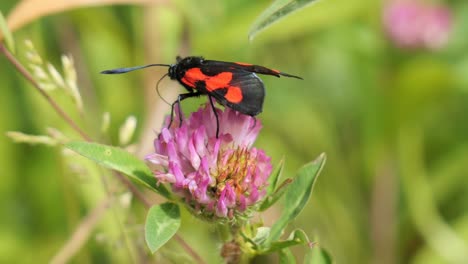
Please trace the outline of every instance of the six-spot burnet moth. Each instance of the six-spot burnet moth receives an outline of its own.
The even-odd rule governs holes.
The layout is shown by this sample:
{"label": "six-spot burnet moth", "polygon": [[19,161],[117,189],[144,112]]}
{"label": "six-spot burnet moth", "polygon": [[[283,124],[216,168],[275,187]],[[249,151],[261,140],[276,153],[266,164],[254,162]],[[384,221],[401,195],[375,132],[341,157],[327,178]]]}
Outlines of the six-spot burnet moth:
{"label": "six-spot burnet moth", "polygon": [[107,74],[119,74],[131,71],[154,66],[164,66],[169,68],[168,73],[164,75],[161,79],[168,75],[173,80],[177,80],[189,93],[179,94],[178,99],[171,104],[171,120],[169,126],[171,125],[173,117],[175,104],[177,103],[178,107],[180,122],[182,122],[182,118],[180,112],[180,102],[188,98],[204,95],[208,96],[217,121],[217,126],[216,137],[218,137],[219,131],[219,120],[212,101],[213,98],[222,105],[230,108],[239,112],[253,117],[262,112],[265,93],[264,85],[262,81],[256,74],[272,75],[278,77],[282,76],[302,79],[301,77],[285,73],[274,69],[270,69],[265,67],[246,63],[217,61],[213,60],[206,60],[202,57],[191,56],[186,58],[177,57],[175,64],[152,64],[127,68],[121,68],[103,71],[100,73]]}

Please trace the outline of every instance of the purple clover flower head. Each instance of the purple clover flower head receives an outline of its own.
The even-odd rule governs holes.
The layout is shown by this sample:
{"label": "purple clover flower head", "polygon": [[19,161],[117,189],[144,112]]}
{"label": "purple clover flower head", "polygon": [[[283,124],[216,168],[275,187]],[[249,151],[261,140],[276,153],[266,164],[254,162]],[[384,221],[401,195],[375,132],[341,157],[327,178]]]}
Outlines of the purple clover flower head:
{"label": "purple clover flower head", "polygon": [[399,47],[412,49],[421,48],[436,50],[445,46],[449,39],[453,21],[451,10],[444,6],[440,5],[435,5],[427,3],[421,0],[389,0],[384,8],[383,21],[385,29],[391,40]]}
{"label": "purple clover flower head", "polygon": [[265,197],[268,178],[272,170],[271,159],[263,151],[252,146],[261,128],[260,121],[228,108],[224,110],[216,109],[218,114],[220,127],[219,138],[216,138],[216,118],[209,103],[192,114],[188,118],[184,118],[179,128],[178,115],[173,125],[167,129],[170,120],[168,116],[161,132],[154,141],[155,153],[148,155],[145,159],[152,165],[154,174],[159,183],[167,183],[172,186],[172,191],[184,201],[191,211],[206,219],[226,218],[231,219],[237,216],[246,216],[252,207]]}

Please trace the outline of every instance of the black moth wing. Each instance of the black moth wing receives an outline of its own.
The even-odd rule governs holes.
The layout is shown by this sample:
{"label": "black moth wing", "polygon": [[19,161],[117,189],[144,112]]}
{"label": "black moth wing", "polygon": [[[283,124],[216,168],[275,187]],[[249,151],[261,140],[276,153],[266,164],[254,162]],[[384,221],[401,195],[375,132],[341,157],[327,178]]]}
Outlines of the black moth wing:
{"label": "black moth wing", "polygon": [[276,70],[268,68],[263,66],[251,64],[244,63],[228,62],[219,61],[211,60],[205,60],[204,63],[215,66],[219,66],[223,65],[224,67],[228,67],[232,69],[241,69],[249,72],[280,77],[282,76],[295,78],[303,80],[302,79],[304,78],[297,76],[293,75]]}
{"label": "black moth wing", "polygon": [[225,92],[217,90],[213,91],[213,95],[221,104],[220,100],[225,101],[225,105],[235,110],[240,112],[251,116],[255,116],[262,112],[265,95],[265,88],[263,83],[261,79],[254,73],[238,70],[240,71],[233,71],[233,78],[230,84],[232,86],[239,87],[242,92],[242,101],[238,103],[233,103],[228,101],[224,96]]}
{"label": "black moth wing", "polygon": [[[232,79],[230,82],[228,87],[223,87],[209,92],[209,95],[213,96],[219,103],[232,109],[247,115],[255,116],[262,112],[265,93],[265,88],[263,82],[256,74],[237,67],[235,63],[217,61],[208,61],[204,61],[200,67],[201,71],[206,75],[210,76],[214,76],[223,72],[232,72]],[[224,97],[228,91],[232,86],[240,88],[242,93],[242,100],[239,102],[231,102]],[[201,86],[198,90],[203,89]]]}

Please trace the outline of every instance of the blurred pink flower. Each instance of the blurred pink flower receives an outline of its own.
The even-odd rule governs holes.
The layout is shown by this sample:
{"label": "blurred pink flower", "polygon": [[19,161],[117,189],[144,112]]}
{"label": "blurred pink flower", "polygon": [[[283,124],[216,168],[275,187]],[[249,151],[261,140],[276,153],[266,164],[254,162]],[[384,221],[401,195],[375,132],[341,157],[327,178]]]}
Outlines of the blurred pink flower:
{"label": "blurred pink flower", "polygon": [[452,26],[452,14],[451,10],[444,6],[440,5],[435,5],[427,3],[421,0],[389,0],[384,8],[383,20],[385,29],[391,40],[398,46],[405,48],[425,48],[434,50],[442,48],[448,42],[450,33]]}
{"label": "blurred pink flower", "polygon": [[153,171],[159,183],[169,183],[174,193],[183,199],[188,207],[195,213],[206,219],[225,218],[230,218],[247,213],[249,209],[264,197],[266,193],[267,180],[272,170],[270,159],[263,151],[252,146],[261,128],[260,121],[256,121],[251,117],[227,108],[223,111],[217,108],[220,126],[219,138],[216,138],[216,120],[209,103],[184,120],[179,128],[178,115],[174,119],[173,126],[166,128],[169,122],[169,118],[165,120],[164,128],[154,141],[155,153],[149,155],[145,158],[155,167]]}

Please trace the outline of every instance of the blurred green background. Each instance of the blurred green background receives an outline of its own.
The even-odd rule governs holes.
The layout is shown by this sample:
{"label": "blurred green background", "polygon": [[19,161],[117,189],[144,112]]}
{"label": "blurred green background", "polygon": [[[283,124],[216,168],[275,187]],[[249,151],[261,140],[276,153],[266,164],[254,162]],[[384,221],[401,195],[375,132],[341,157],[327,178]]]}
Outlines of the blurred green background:
{"label": "blurred green background", "polygon": [[[61,54],[70,54],[74,58],[86,111],[81,116],[66,97],[57,92],[51,94],[94,139],[117,145],[119,127],[129,115],[135,115],[139,121],[134,143],[160,129],[160,124],[147,125],[147,121],[156,120],[169,109],[158,97],[153,87],[166,69],[150,69],[119,76],[103,76],[98,73],[105,69],[150,63],[174,63],[176,55],[201,55],[209,59],[250,62],[304,77],[304,81],[284,78],[262,77],[268,90],[263,112],[259,117],[264,126],[256,144],[270,155],[276,164],[284,155],[286,159],[285,176],[291,176],[303,164],[326,152],[328,159],[307,208],[294,223],[313,237],[318,237],[321,245],[330,251],[337,263],[459,263],[468,253],[468,36],[468,2],[464,0],[444,1],[453,11],[454,22],[449,42],[439,51],[398,49],[386,36],[382,23],[382,2],[371,0],[323,0],[283,19],[261,33],[250,43],[247,38],[249,30],[256,17],[269,5],[270,1],[197,1],[179,0],[175,1],[158,1],[153,5],[98,6],[73,9],[36,19],[14,32],[18,59],[26,64],[24,39],[30,39],[44,59],[59,67]],[[5,135],[5,131],[20,131],[30,134],[46,134],[46,127],[58,128],[71,139],[80,139],[5,58],[0,55],[0,131],[3,138],[0,143],[0,263],[47,263],[60,249],[83,218],[102,200],[109,188],[105,181],[112,181],[112,175],[81,159],[70,163],[59,148],[40,145],[15,144]],[[73,259],[71,263],[118,263],[141,262],[144,246],[142,238],[145,208],[136,200],[128,207],[122,206],[110,210],[84,246]],[[220,262],[212,228],[186,215],[180,235],[211,263]],[[166,78],[160,86],[162,97],[171,102],[181,88]],[[181,249],[177,243],[169,243],[161,253],[150,258],[158,263]],[[110,135],[103,137],[98,134],[102,112],[111,113]],[[0,10],[7,17],[18,1],[1,0]],[[194,111],[206,98],[184,101],[184,112]],[[151,140],[145,140],[140,148],[151,152]],[[272,212],[265,216],[265,222],[270,223],[278,213]],[[112,186],[120,196],[125,190],[116,184]],[[300,259],[303,249],[296,248],[295,252]],[[270,261],[264,257],[257,262]],[[156,113],[154,104],[161,107]]]}

